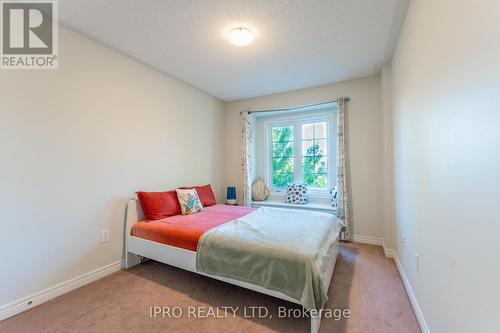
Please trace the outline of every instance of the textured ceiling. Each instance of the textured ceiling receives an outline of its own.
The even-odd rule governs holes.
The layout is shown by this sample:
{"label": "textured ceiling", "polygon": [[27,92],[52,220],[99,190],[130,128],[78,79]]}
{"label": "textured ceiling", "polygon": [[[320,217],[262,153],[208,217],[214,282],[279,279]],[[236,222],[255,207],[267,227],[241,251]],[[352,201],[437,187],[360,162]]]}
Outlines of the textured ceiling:
{"label": "textured ceiling", "polygon": [[[191,0],[145,0],[141,1],[123,0],[60,0],[60,20],[67,26],[85,34],[127,55],[221,99],[227,101],[308,87],[375,75],[380,71],[381,65],[390,60],[410,0]],[[247,26],[257,32],[256,40],[248,47],[237,47],[230,44],[225,38],[227,31],[240,24]]]}

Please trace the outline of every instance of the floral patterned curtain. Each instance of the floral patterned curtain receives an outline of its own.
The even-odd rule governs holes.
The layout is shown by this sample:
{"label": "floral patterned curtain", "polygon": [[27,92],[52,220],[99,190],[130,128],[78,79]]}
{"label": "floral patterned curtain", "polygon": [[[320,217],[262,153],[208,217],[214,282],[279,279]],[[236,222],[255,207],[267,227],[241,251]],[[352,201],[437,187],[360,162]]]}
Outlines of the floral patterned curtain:
{"label": "floral patterned curtain", "polygon": [[252,127],[253,129],[253,118],[248,111],[243,111],[245,112],[241,112],[242,130],[242,150],[243,154],[242,159],[243,181],[243,198],[242,203],[246,206],[250,206],[252,197],[251,192],[251,163],[252,165],[251,156],[251,150],[253,138]]}
{"label": "floral patterned curtain", "polygon": [[346,140],[345,133],[345,104],[347,100],[344,96],[337,99],[337,192],[338,190],[337,199],[337,217],[342,221],[344,225],[341,232],[341,240],[349,241],[352,239],[349,212],[349,194],[347,180],[346,158],[345,141]]}

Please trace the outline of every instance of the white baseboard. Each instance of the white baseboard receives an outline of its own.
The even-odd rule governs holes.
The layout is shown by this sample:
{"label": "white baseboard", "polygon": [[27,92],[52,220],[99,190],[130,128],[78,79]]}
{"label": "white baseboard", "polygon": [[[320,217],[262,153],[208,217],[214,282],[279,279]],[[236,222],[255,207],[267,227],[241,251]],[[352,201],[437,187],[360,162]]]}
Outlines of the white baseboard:
{"label": "white baseboard", "polygon": [[384,256],[389,258],[393,258],[394,254],[394,250],[392,249],[386,248],[383,238],[368,236],[358,235],[354,235],[353,237],[353,241],[359,243],[369,244],[374,245],[378,245],[383,247]]}
{"label": "white baseboard", "polygon": [[28,296],[4,305],[0,306],[0,321],[36,306],[61,295],[83,286],[94,281],[120,270],[122,266],[122,260],[120,260],[79,276]]}
{"label": "white baseboard", "polygon": [[382,246],[383,244],[383,239],[378,237],[367,236],[359,235],[354,235],[353,237],[353,241],[359,243],[369,244],[373,245],[377,245]]}
{"label": "white baseboard", "polygon": [[383,241],[382,248],[383,246],[384,255],[385,257],[390,258],[394,258],[395,252],[394,250],[386,247],[385,241]]}
{"label": "white baseboard", "polygon": [[394,250],[392,249],[388,249],[384,247],[384,249],[383,247],[385,257],[390,258],[394,258]]}
{"label": "white baseboard", "polygon": [[424,333],[430,333],[430,330],[426,322],[422,312],[416,298],[412,289],[409,281],[407,278],[403,268],[396,253],[394,251],[393,256],[394,260],[405,288],[414,312],[421,330]]}

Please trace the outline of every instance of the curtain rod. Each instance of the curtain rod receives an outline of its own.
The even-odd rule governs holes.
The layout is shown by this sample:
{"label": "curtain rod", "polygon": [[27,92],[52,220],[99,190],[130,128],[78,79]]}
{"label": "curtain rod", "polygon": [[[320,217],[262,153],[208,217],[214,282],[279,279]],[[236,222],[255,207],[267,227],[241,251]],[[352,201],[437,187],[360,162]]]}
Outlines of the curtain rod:
{"label": "curtain rod", "polygon": [[[249,114],[256,113],[274,112],[285,111],[291,111],[297,109],[305,108],[308,107],[319,106],[327,104],[336,103],[337,99],[335,100],[318,103],[304,105],[287,108],[268,109],[264,110],[246,110]],[[350,101],[350,97],[344,97],[344,101],[349,102]],[[240,113],[241,113],[246,111],[240,111]]]}

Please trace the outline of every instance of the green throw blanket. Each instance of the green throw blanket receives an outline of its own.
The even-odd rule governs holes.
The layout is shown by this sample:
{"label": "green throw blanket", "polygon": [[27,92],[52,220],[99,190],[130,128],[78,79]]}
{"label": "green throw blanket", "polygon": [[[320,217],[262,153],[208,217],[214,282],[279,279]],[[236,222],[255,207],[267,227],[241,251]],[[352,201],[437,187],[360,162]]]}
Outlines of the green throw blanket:
{"label": "green throw blanket", "polygon": [[336,217],[331,214],[273,208],[260,208],[252,213],[214,228],[203,234],[199,242],[197,254],[197,267],[198,271],[217,276],[239,280],[283,293],[299,301],[307,309],[321,309],[327,300],[327,292],[323,277],[330,258],[329,253],[339,234],[340,226]]}

